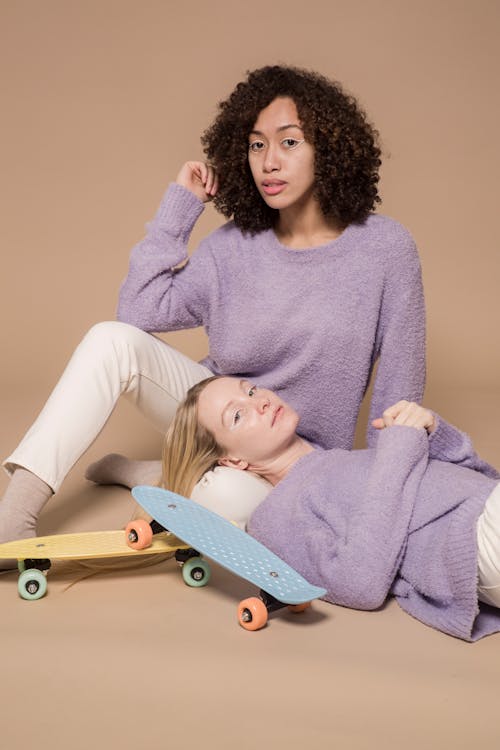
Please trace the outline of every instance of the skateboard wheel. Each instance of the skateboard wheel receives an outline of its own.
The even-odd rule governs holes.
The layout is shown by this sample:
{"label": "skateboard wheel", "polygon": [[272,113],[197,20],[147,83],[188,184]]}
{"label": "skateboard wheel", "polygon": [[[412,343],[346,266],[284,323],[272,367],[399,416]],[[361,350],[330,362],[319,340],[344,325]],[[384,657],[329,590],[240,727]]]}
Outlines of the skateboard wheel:
{"label": "skateboard wheel", "polygon": [[19,575],[18,584],[18,591],[22,599],[35,600],[44,596],[47,590],[47,580],[44,574],[40,571],[36,569],[27,569]]}
{"label": "skateboard wheel", "polygon": [[182,572],[183,578],[186,584],[192,587],[202,587],[208,584],[211,573],[209,564],[200,557],[191,557],[182,565]]}
{"label": "skateboard wheel", "polygon": [[295,613],[300,613],[311,607],[311,602],[307,602],[303,603],[294,605],[288,605],[288,608],[290,612]]}
{"label": "skateboard wheel", "polygon": [[240,602],[238,609],[238,622],[246,630],[254,631],[262,628],[266,625],[268,618],[268,612],[266,606],[262,600],[257,597],[252,597]]}
{"label": "skateboard wheel", "polygon": [[142,519],[136,519],[136,520],[128,524],[125,530],[127,544],[131,549],[141,550],[151,546],[153,535],[151,527],[149,523]]}

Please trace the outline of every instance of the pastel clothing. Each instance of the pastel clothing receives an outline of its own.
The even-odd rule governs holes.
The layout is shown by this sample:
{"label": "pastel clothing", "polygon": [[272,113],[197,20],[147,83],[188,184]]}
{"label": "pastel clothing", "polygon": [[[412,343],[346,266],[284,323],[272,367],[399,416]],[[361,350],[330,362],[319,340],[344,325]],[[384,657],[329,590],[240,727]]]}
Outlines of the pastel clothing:
{"label": "pastel clothing", "polygon": [[500,474],[476,455],[467,436],[439,419],[437,430],[428,438],[426,431],[396,425],[381,432],[374,448],[362,451],[316,450],[300,459],[258,507],[249,520],[249,531],[314,583],[327,589],[327,601],[348,607],[369,610],[382,606],[388,596],[394,596],[402,609],[423,622],[449,634],[471,642],[500,629],[500,611],[478,601],[478,547],[476,526],[487,501],[500,482]]}
{"label": "pastel clothing", "polygon": [[[100,433],[121,395],[135,404],[160,431],[165,431],[189,386],[214,373],[242,376],[275,390],[303,415],[299,431],[317,445],[351,447],[357,415],[375,360],[380,357],[371,412],[378,417],[386,406],[402,398],[421,400],[424,385],[425,329],[420,267],[414,243],[406,229],[387,217],[372,215],[362,224],[349,226],[334,243],[297,252],[279,244],[273,231],[244,236],[231,221],[205,239],[183,269],[172,270],[186,260],[189,235],[204,206],[191,192],[175,184],[170,186],[144,240],[132,250],[129,274],[121,289],[118,316],[122,322],[97,323],[84,337],[35,423],[4,464],[9,473],[18,465],[28,469],[57,491],[70,468]],[[270,488],[261,478],[222,469],[205,475],[192,494],[198,502],[234,519],[234,498],[238,497],[238,522],[241,526]],[[198,364],[147,332],[168,331],[205,325],[210,345],[209,357]]]}
{"label": "pastel clothing", "polygon": [[372,214],[362,223],[349,225],[336,240],[315,248],[293,250],[280,244],[273,230],[245,235],[230,221],[208,236],[188,260],[188,239],[204,205],[191,192],[176,184],[170,185],[154,219],[148,226],[146,237],[132,250],[128,275],[120,291],[118,319],[152,333],[204,326],[209,337],[209,354],[201,363],[213,373],[242,377],[273,390],[302,414],[298,433],[324,448],[352,446],[357,416],[375,361],[379,359],[369,419],[380,416],[385,408],[403,398],[419,402],[422,398],[425,374],[425,320],[420,266],[415,244],[407,230],[390,218]]}

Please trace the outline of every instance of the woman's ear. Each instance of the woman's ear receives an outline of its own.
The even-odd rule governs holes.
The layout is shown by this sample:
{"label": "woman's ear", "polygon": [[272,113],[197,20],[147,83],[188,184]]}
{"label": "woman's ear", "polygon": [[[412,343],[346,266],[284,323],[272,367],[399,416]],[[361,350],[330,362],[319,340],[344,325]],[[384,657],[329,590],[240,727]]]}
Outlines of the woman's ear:
{"label": "woman's ear", "polygon": [[217,460],[219,465],[240,470],[248,470],[249,463],[243,460],[229,457],[223,457]]}

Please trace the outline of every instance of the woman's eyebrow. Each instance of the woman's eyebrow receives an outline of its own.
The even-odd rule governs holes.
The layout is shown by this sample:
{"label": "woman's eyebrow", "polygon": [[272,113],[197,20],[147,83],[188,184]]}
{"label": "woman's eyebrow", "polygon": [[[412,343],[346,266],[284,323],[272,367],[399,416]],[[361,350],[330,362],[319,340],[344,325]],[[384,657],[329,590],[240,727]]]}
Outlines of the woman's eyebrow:
{"label": "woman's eyebrow", "polygon": [[[287,124],[281,126],[276,129],[276,132],[280,132],[291,128],[295,128],[301,130],[303,133],[303,129],[297,124]],[[249,135],[259,135],[263,136],[265,134],[260,131],[256,130],[251,130]]]}
{"label": "woman's eyebrow", "polygon": [[226,426],[226,416],[231,408],[234,402],[232,399],[229,403],[225,406],[221,415],[221,422],[223,426]]}
{"label": "woman's eyebrow", "polygon": [[[232,399],[224,408],[221,415],[221,422],[224,426],[225,422],[226,413],[230,410],[234,403],[234,399]],[[244,390],[245,383],[247,383],[248,382],[244,379],[240,379],[239,382],[239,386],[241,390]]]}

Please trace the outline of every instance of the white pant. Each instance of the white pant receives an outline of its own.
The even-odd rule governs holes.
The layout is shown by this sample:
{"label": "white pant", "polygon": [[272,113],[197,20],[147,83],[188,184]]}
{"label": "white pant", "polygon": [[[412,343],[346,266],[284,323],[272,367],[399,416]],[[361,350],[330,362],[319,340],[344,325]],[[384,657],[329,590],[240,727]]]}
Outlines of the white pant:
{"label": "white pant", "polygon": [[498,484],[487,500],[483,511],[478,520],[477,527],[478,557],[478,598],[482,601],[500,608],[500,484]]}
{"label": "white pant", "polygon": [[[56,491],[73,465],[97,437],[111,414],[120,395],[133,402],[160,431],[164,433],[175,413],[177,406],[191,386],[212,374],[210,370],[180,353],[158,338],[128,324],[117,322],[104,322],[93,326],[76,349],[63,374],[37,419],[13,453],[3,463],[10,474],[18,465],[28,469]],[[270,489],[269,483],[255,476],[233,469],[221,468],[202,479],[192,493],[196,500],[242,525]]]}

